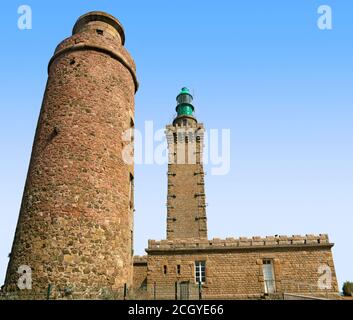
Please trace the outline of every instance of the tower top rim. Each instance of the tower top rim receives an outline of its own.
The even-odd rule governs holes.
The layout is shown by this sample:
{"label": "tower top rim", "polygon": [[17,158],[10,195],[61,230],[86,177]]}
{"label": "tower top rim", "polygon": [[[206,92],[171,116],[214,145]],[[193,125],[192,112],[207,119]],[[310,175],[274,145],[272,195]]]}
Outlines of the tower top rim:
{"label": "tower top rim", "polygon": [[92,11],[87,13],[80,16],[77,20],[73,28],[73,29],[72,33],[75,34],[79,32],[82,28],[83,26],[92,21],[101,21],[106,23],[110,25],[115,28],[120,35],[122,43],[123,46],[125,42],[125,34],[124,29],[121,23],[118,19],[111,15],[105,12],[101,11]]}

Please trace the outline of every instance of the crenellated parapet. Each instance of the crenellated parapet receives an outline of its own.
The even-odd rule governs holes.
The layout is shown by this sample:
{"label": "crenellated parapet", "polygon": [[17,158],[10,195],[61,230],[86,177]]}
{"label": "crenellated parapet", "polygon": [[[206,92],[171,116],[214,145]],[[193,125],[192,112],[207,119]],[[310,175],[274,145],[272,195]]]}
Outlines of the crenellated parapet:
{"label": "crenellated parapet", "polygon": [[304,246],[319,246],[317,245],[333,246],[330,242],[327,234],[314,235],[308,234],[304,236],[298,235],[287,236],[285,235],[260,237],[259,236],[234,238],[232,237],[224,239],[214,238],[209,240],[205,239],[185,239],[163,240],[158,241],[149,239],[148,244],[147,252],[153,251],[174,250],[183,250],[198,249],[202,250],[225,249],[259,248],[273,247]]}
{"label": "crenellated parapet", "polygon": [[133,263],[134,265],[139,264],[146,264],[147,262],[147,255],[143,255],[145,256],[134,256],[133,259]]}

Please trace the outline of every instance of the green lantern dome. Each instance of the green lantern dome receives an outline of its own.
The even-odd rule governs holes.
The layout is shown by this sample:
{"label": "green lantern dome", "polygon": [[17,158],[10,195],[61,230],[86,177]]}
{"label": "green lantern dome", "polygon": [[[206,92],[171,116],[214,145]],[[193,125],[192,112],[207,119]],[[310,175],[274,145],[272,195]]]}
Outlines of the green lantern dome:
{"label": "green lantern dome", "polygon": [[181,116],[185,115],[189,116],[193,116],[194,108],[192,104],[193,100],[193,96],[190,93],[188,88],[184,87],[183,87],[180,92],[176,99],[177,101],[177,105],[176,109],[178,117]]}

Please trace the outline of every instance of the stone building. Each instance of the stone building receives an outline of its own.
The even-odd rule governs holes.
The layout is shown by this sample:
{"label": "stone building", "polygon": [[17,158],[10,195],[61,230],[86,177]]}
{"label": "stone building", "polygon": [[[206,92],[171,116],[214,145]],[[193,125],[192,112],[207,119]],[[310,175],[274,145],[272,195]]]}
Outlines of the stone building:
{"label": "stone building", "polygon": [[333,245],[329,240],[327,235],[285,236],[217,239],[207,239],[204,181],[204,172],[202,163],[203,139],[203,125],[197,121],[193,114],[192,96],[184,87],[177,97],[177,115],[172,124],[166,127],[169,158],[168,173],[167,216],[167,239],[159,241],[148,240],[147,256],[134,258],[134,288],[137,293],[145,292],[147,298],[164,299],[196,299],[200,297],[205,299],[255,299],[267,296],[283,296],[283,293],[310,296],[333,296],[339,293],[331,249]]}
{"label": "stone building", "polygon": [[6,290],[17,289],[19,266],[26,265],[31,268],[33,291],[45,292],[50,283],[61,289],[72,287],[78,292],[95,292],[104,287],[115,288],[132,284],[133,190],[134,167],[123,160],[122,151],[125,145],[122,135],[124,131],[134,126],[134,95],[138,87],[133,59],[124,47],[125,37],[123,27],[117,19],[103,12],[91,12],[80,17],[73,28],[72,36],[66,39],[58,45],[48,67],[48,79],[38,122],[20,213],[5,280]]}
{"label": "stone building", "polygon": [[[208,240],[202,155],[204,126],[194,117],[193,97],[185,87],[177,97],[177,117],[166,128],[169,155],[166,241],[149,240],[145,257],[133,257],[134,164],[124,160],[123,151],[127,143],[122,133],[134,127],[134,95],[138,88],[134,61],[124,47],[125,37],[123,28],[117,19],[106,13],[96,11],[80,16],[73,29],[73,34],[58,45],[48,67],[48,79],[38,122],[21,207],[5,281],[4,291],[17,290],[20,266],[30,266],[33,290],[44,294],[50,284],[61,290],[70,287],[82,297],[97,297],[104,287],[119,291],[125,285],[133,294],[148,298],[195,298],[202,294],[202,298],[258,298],[267,293],[289,292],[304,294],[335,294],[338,290],[331,250],[333,245],[326,235],[290,236],[215,239]],[[318,286],[322,269],[331,277]]]}

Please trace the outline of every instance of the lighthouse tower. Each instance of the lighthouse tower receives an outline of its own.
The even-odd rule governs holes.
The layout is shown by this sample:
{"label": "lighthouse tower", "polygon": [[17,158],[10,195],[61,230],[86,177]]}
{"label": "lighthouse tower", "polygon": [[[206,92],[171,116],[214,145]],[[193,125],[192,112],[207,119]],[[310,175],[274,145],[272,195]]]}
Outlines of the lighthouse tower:
{"label": "lighthouse tower", "polygon": [[69,287],[78,292],[95,292],[102,288],[119,288],[132,283],[133,191],[134,170],[132,165],[123,160],[122,151],[126,143],[122,137],[123,132],[134,126],[134,95],[138,88],[134,61],[124,47],[125,37],[123,27],[117,19],[103,12],[91,12],[80,17],[73,28],[73,34],[58,45],[48,67],[48,79],[38,122],[17,226],[5,282],[5,289],[17,288],[19,267],[30,266],[32,279],[32,290],[45,292],[49,284],[61,289]]}
{"label": "lighthouse tower", "polygon": [[167,220],[167,240],[190,238],[207,238],[206,206],[205,202],[204,173],[202,159],[204,136],[204,129],[203,124],[198,122],[194,115],[193,97],[190,93],[188,89],[183,87],[176,99],[177,103],[176,110],[177,114],[172,124],[166,127],[169,160],[168,167]]}

